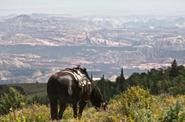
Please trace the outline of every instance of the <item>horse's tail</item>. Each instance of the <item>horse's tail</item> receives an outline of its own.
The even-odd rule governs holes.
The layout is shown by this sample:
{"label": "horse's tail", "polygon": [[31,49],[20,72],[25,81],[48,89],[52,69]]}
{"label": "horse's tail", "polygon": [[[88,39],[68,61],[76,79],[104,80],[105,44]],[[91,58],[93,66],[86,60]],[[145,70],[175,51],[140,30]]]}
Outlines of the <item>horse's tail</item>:
{"label": "horse's tail", "polygon": [[58,110],[57,105],[58,103],[57,102],[58,100],[56,99],[58,99],[56,95],[57,95],[57,93],[56,86],[59,84],[57,84],[55,76],[54,75],[50,77],[47,84],[47,92],[50,103],[50,109],[51,115],[51,119],[54,120],[58,118]]}
{"label": "horse's tail", "polygon": [[52,75],[49,79],[47,85],[47,93],[49,98],[51,94],[52,95],[56,95],[57,93],[57,88],[56,90],[57,85],[58,85],[56,76],[54,75]]}

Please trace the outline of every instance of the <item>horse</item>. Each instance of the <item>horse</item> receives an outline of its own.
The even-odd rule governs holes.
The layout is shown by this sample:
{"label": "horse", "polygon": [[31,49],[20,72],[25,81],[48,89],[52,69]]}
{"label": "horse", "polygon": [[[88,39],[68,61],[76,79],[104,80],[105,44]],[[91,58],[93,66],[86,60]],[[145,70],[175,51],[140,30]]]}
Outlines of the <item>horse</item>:
{"label": "horse", "polygon": [[[57,72],[51,76],[50,77],[47,84],[47,93],[50,103],[50,109],[51,119],[54,120],[58,120],[62,119],[64,111],[65,111],[66,107],[68,104],[72,104],[73,112],[73,117],[76,118],[78,117],[81,118],[83,110],[85,107],[88,101],[90,100],[93,106],[95,106],[96,109],[99,110],[102,108],[105,110],[107,109],[107,103],[104,98],[100,91],[100,90],[95,84],[89,77],[87,72],[85,68],[81,68],[75,69],[76,70],[80,71],[84,75],[86,79],[85,80],[91,83],[82,87],[77,83],[81,82],[77,80],[71,72],[75,71],[74,70],[74,69],[70,69],[68,67],[68,69]],[[79,104],[79,111],[77,110],[78,106]],[[58,109],[58,104],[59,106],[59,112]]]}

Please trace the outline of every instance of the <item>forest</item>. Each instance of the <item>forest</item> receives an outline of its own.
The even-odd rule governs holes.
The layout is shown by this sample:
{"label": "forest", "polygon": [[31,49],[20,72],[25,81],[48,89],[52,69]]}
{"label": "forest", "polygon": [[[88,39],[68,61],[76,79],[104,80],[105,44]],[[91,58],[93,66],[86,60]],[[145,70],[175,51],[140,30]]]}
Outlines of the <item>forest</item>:
{"label": "forest", "polygon": [[121,68],[121,72],[119,76],[117,78],[115,82],[112,82],[103,78],[105,77],[103,75],[100,81],[97,81],[97,85],[99,86],[103,93],[106,98],[108,99],[115,95],[115,94],[119,94],[121,92],[126,90],[130,87],[135,86],[139,86],[144,89],[149,91],[151,95],[158,95],[162,94],[171,95],[181,95],[185,94],[185,67],[182,65],[178,65],[176,60],[173,60],[170,67],[155,69],[150,69],[149,71],[141,73],[134,73],[127,79],[125,79],[124,75],[123,68]]}

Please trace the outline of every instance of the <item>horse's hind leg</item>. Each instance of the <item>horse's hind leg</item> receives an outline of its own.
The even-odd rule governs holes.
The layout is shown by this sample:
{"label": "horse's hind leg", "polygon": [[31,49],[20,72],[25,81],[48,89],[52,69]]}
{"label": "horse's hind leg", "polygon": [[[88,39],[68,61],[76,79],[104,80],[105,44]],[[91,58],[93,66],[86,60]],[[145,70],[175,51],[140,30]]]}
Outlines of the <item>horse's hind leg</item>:
{"label": "horse's hind leg", "polygon": [[73,110],[74,116],[73,114],[74,118],[77,118],[77,103],[74,103],[73,106]]}
{"label": "horse's hind leg", "polygon": [[53,120],[57,120],[58,109],[57,104],[57,99],[55,98],[50,98],[50,105],[51,119]]}
{"label": "horse's hind leg", "polygon": [[67,105],[64,101],[63,103],[60,99],[60,108],[59,112],[58,119],[62,119],[63,115],[64,112]]}

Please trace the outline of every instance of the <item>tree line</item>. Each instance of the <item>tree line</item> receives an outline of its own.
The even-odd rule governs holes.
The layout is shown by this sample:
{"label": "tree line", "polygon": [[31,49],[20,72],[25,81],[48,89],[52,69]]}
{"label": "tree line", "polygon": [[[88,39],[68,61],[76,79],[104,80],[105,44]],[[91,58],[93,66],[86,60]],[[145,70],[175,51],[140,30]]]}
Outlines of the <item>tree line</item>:
{"label": "tree line", "polygon": [[169,67],[156,69],[150,69],[149,71],[141,73],[133,73],[129,78],[125,79],[124,75],[123,68],[121,68],[121,72],[119,76],[117,77],[115,82],[112,82],[107,79],[104,78],[104,74],[100,80],[96,81],[97,86],[98,85],[106,99],[109,99],[115,95],[127,90],[130,87],[135,86],[139,86],[150,91],[151,94],[155,95],[162,94],[177,95],[181,94],[185,94],[185,67],[182,65],[178,65],[176,60],[173,60],[173,61]]}

